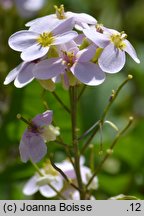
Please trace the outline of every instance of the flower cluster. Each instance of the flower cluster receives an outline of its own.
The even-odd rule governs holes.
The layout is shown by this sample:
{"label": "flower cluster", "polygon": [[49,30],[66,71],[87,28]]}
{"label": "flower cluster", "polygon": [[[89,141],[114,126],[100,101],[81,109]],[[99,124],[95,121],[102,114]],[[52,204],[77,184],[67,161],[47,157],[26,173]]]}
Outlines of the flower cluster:
{"label": "flower cluster", "polygon": [[96,19],[89,15],[84,13],[65,12],[62,4],[59,9],[56,5],[55,8],[57,13],[38,18],[27,23],[28,30],[22,30],[13,34],[9,39],[9,46],[15,50],[21,52],[21,57],[23,61],[20,65],[10,72],[3,83],[8,84],[14,80],[14,83],[16,87],[20,88],[28,84],[35,78],[42,81],[46,80],[50,80],[54,83],[59,82],[61,79],[64,85],[67,88],[78,83],[83,83],[87,85],[94,86],[98,85],[104,82],[105,78],[105,73],[117,73],[122,69],[125,63],[125,52],[127,52],[133,59],[136,63],[140,63],[140,62],[133,47],[127,39],[127,35],[123,32],[119,32],[115,30],[107,28],[102,25],[98,24]]}
{"label": "flower cluster", "polygon": [[[60,173],[52,167],[52,166],[48,160],[44,165],[42,169],[40,169],[41,175],[37,173],[29,180],[28,181],[24,187],[23,192],[26,195],[32,195],[38,191],[45,197],[49,198],[57,195],[57,192],[61,192],[62,196],[67,199],[71,199],[78,200],[80,199],[78,191],[76,189],[69,185],[67,183]],[[69,160],[65,160],[60,163],[56,163],[56,166],[63,171],[71,183],[73,183],[77,186],[77,181],[75,171],[70,161]],[[91,170],[87,167],[84,164],[85,160],[84,157],[81,157],[80,160],[81,172],[82,178],[84,185],[86,185],[92,175]],[[88,189],[95,190],[99,189],[98,188],[98,179],[96,176],[91,183]],[[90,199],[94,199],[91,195]]]}

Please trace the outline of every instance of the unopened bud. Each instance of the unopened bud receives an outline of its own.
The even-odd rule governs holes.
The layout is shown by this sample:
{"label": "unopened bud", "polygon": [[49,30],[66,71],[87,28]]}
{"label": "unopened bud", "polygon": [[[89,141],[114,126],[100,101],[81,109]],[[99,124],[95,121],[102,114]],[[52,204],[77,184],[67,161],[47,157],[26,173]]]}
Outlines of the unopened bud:
{"label": "unopened bud", "polygon": [[106,153],[107,151],[107,155],[108,153],[109,155],[113,154],[113,150],[111,149],[107,149]]}
{"label": "unopened bud", "polygon": [[127,78],[131,80],[133,77],[130,73],[128,76],[129,77]]}

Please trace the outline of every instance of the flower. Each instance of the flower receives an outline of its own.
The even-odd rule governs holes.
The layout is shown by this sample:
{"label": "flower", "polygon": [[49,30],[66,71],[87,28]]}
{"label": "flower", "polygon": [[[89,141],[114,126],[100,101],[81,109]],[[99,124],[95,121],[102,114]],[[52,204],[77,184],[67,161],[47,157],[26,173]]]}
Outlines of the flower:
{"label": "flower", "polygon": [[37,162],[41,160],[47,152],[47,147],[45,143],[47,141],[53,141],[59,134],[59,129],[57,128],[53,129],[55,128],[52,126],[51,127],[52,117],[53,112],[49,110],[47,110],[47,111],[41,114],[36,115],[31,121],[32,122],[28,122],[29,126],[28,127],[25,131],[20,142],[20,146],[19,147],[21,159],[23,162],[27,162],[29,159],[33,161],[33,162]]}
{"label": "flower", "polygon": [[28,84],[29,83],[34,79],[34,76],[32,72],[33,72],[35,65],[36,64],[38,63],[36,62],[32,61],[34,62],[23,62],[16,67],[16,68],[9,72],[9,73],[6,77],[4,83],[4,85],[6,85],[10,83],[14,80],[14,84],[17,88],[21,88]]}
{"label": "flower", "polygon": [[140,63],[140,62],[134,49],[130,42],[126,39],[127,35],[123,32],[119,33],[118,31],[112,29],[104,28],[98,28],[98,30],[93,28],[86,28],[88,29],[84,29],[83,32],[88,39],[98,46],[103,49],[98,59],[98,63],[100,67],[104,72],[111,73],[116,73],[120,71],[123,67],[125,63],[125,52],[127,52],[133,59],[136,63]]}
{"label": "flower", "polygon": [[59,8],[56,6],[54,6],[56,10],[56,13],[54,14],[49,15],[39,18],[35,19],[31,21],[26,24],[27,27],[30,27],[31,30],[34,30],[37,26],[38,25],[43,25],[44,22],[47,26],[48,25],[52,22],[50,21],[55,21],[59,24],[66,20],[70,18],[73,18],[73,24],[72,28],[74,27],[79,30],[81,30],[88,25],[96,25],[97,22],[95,18],[85,13],[80,13],[66,12],[64,11],[64,7],[62,4]]}
{"label": "flower", "polygon": [[[57,164],[58,167],[64,172],[66,176],[74,182],[76,181],[76,176],[75,171],[73,167],[73,166],[70,161],[66,160],[61,163]],[[85,184],[86,185],[92,176],[92,172],[91,171],[88,167],[84,166],[85,159],[81,155],[80,160],[80,166],[81,176],[83,184]],[[91,183],[88,187],[88,189],[93,189],[93,190],[98,188],[98,178],[96,177],[94,177],[93,181]]]}
{"label": "flower", "polygon": [[66,44],[59,47],[59,56],[60,57],[47,59],[41,62],[36,66],[34,71],[33,73],[36,78],[41,80],[45,80],[53,78],[53,77],[63,75],[65,80],[66,85],[67,85],[71,84],[69,79],[72,79],[72,74],[76,78],[81,82],[85,84],[90,85],[92,86],[101,84],[105,79],[105,75],[104,73],[97,64],[95,64],[90,61],[94,55],[95,53],[95,48],[94,46],[90,46],[85,49],[81,50],[79,50],[74,42],[70,42]]}
{"label": "flower", "polygon": [[53,197],[57,195],[56,191],[51,188],[53,187],[58,191],[60,191],[62,189],[63,185],[63,179],[57,171],[52,167],[50,163],[47,162],[46,166],[42,169],[40,169],[40,172],[44,175],[42,176],[41,176],[37,173],[27,182],[23,189],[23,193],[28,196],[31,195],[32,195],[38,191],[45,197],[50,198],[48,197]]}
{"label": "flower", "polygon": [[9,39],[9,46],[13,49],[17,51],[22,52],[21,54],[21,58],[25,61],[32,61],[42,57],[46,55],[52,45],[57,45],[65,43],[73,39],[78,35],[75,31],[70,31],[73,20],[72,18],[71,18],[58,25],[54,20],[50,25],[45,25],[45,23],[44,22],[42,26],[37,25],[35,31],[29,30],[22,30],[13,34]]}

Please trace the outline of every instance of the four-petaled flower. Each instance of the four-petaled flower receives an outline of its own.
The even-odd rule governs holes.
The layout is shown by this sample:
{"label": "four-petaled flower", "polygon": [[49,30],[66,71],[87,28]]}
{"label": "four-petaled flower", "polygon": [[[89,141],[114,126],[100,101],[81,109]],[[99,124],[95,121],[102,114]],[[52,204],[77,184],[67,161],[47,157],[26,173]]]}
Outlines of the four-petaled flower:
{"label": "four-petaled flower", "polygon": [[59,135],[59,131],[58,128],[55,128],[51,126],[53,112],[49,110],[41,114],[36,115],[29,123],[29,125],[28,127],[25,131],[20,142],[20,146],[19,147],[21,159],[23,162],[27,162],[29,160],[36,162],[40,161],[45,155],[47,152],[47,147],[45,143],[47,141],[51,141],[55,140],[57,135]]}
{"label": "four-petaled flower", "polygon": [[42,25],[37,25],[36,29],[34,30],[22,30],[13,34],[9,39],[9,46],[13,49],[17,51],[22,52],[21,54],[21,58],[25,61],[32,61],[40,58],[46,55],[52,45],[58,45],[69,42],[73,39],[78,35],[75,31],[71,31],[71,26],[73,22],[73,18],[69,18],[69,19],[65,21],[58,25],[56,21],[52,21],[50,25],[45,25],[45,23]]}
{"label": "four-petaled flower", "polygon": [[133,59],[136,63],[140,63],[140,62],[134,49],[130,42],[126,39],[127,35],[123,32],[119,33],[118,31],[112,29],[104,28],[104,31],[99,31],[99,28],[98,30],[93,28],[86,28],[88,29],[84,29],[83,31],[86,37],[99,47],[103,49],[98,59],[98,63],[100,67],[104,72],[111,73],[116,73],[120,71],[124,66],[126,60],[125,59],[125,52],[127,52]]}

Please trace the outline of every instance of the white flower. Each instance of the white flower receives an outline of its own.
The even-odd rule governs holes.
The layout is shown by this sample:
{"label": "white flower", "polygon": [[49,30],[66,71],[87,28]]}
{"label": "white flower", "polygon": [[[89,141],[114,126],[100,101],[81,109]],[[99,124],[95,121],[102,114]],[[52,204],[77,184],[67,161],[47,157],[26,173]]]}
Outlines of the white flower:
{"label": "white flower", "polygon": [[57,195],[56,191],[53,190],[49,185],[49,183],[53,187],[58,191],[60,191],[62,189],[63,185],[63,179],[57,171],[49,164],[43,169],[39,170],[43,173],[44,176],[41,176],[37,173],[27,182],[23,189],[23,193],[28,196],[31,195],[35,194],[38,190],[43,196],[48,198],[53,197]]}

